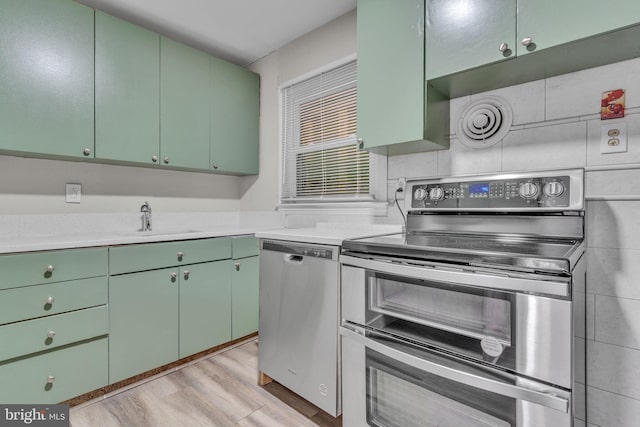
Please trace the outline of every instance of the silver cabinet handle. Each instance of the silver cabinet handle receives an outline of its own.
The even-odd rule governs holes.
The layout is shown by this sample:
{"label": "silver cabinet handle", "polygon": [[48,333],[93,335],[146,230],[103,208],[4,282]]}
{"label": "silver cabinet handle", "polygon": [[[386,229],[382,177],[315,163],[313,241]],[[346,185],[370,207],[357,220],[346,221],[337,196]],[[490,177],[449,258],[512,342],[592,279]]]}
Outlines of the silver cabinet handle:
{"label": "silver cabinet handle", "polygon": [[164,161],[165,164],[169,164],[170,162],[170,158],[168,157],[164,157],[163,161]]}
{"label": "silver cabinet handle", "polygon": [[46,380],[47,384],[53,384],[55,380],[55,376],[51,375],[49,375]]}
{"label": "silver cabinet handle", "polygon": [[364,142],[363,138],[358,138],[357,140],[358,144],[358,148],[361,149],[365,148],[364,147]]}
{"label": "silver cabinet handle", "polygon": [[51,273],[55,270],[54,266],[52,265],[48,265],[46,268],[46,272]]}
{"label": "silver cabinet handle", "polygon": [[236,271],[240,271],[240,263],[236,263],[234,264],[235,268]]}
{"label": "silver cabinet handle", "polygon": [[526,47],[530,46],[532,43],[533,42],[531,37],[527,37],[522,39],[522,45]]}
{"label": "silver cabinet handle", "polygon": [[188,270],[186,270],[182,273],[184,274],[184,278],[187,279],[190,277],[190,271]]}
{"label": "silver cabinet handle", "polygon": [[152,162],[156,163],[158,160],[158,156],[154,155],[151,158]]}
{"label": "silver cabinet handle", "polygon": [[52,305],[55,300],[54,297],[51,296],[46,299],[46,304]]}
{"label": "silver cabinet handle", "polygon": [[87,148],[86,147],[83,151],[83,153],[85,156],[89,156],[91,153],[91,149]]}
{"label": "silver cabinet handle", "polygon": [[461,286],[484,287],[496,290],[505,290],[519,292],[530,292],[541,293],[550,295],[569,296],[569,283],[560,280],[554,281],[544,281],[527,278],[500,276],[480,273],[471,273],[460,271],[448,271],[435,268],[431,269],[387,263],[349,256],[341,256],[340,259],[342,264],[390,274],[405,277],[417,278],[451,284],[455,286]]}
{"label": "silver cabinet handle", "polygon": [[184,252],[180,251],[178,252],[177,253],[177,257],[180,262],[182,260],[184,256]]}
{"label": "silver cabinet handle", "polygon": [[505,52],[509,49],[509,47],[507,43],[501,43],[499,46],[499,51],[504,53]]}
{"label": "silver cabinet handle", "polygon": [[365,337],[354,331],[341,327],[339,331],[341,335],[390,358],[422,371],[466,385],[505,396],[538,404],[565,413],[569,411],[569,400],[543,391],[538,391],[525,388],[467,372],[410,354],[395,349],[373,339]]}
{"label": "silver cabinet handle", "polygon": [[173,272],[170,273],[170,278],[172,279],[176,279],[177,277],[177,273]]}
{"label": "silver cabinet handle", "polygon": [[213,169],[217,169],[216,170],[218,169],[218,165],[217,163],[213,163],[212,165]]}
{"label": "silver cabinet handle", "polygon": [[54,338],[56,334],[56,332],[52,330],[47,333],[47,338]]}

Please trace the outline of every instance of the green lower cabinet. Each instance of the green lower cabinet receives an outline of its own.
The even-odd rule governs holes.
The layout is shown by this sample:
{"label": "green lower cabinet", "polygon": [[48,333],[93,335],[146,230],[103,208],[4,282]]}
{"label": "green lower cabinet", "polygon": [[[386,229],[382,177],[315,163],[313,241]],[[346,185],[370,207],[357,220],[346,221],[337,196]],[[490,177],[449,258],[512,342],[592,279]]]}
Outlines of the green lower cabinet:
{"label": "green lower cabinet", "polygon": [[109,318],[110,322],[109,369],[109,382],[113,383],[171,362],[178,359],[178,315],[179,267],[109,277]]}
{"label": "green lower cabinet", "polygon": [[99,339],[70,346],[57,350],[0,363],[0,401],[4,404],[46,404],[60,402],[107,385],[108,377],[108,363],[107,359],[108,351],[108,338],[104,337]]}
{"label": "green lower cabinet", "polygon": [[185,357],[214,346],[230,341],[231,337],[231,268],[232,260],[225,260],[181,267],[180,271],[179,314],[179,358]]}
{"label": "green lower cabinet", "polygon": [[241,259],[235,259],[232,272],[231,289],[232,287],[232,310],[231,308],[232,339],[236,339],[258,331],[259,305],[259,256],[255,256]]}

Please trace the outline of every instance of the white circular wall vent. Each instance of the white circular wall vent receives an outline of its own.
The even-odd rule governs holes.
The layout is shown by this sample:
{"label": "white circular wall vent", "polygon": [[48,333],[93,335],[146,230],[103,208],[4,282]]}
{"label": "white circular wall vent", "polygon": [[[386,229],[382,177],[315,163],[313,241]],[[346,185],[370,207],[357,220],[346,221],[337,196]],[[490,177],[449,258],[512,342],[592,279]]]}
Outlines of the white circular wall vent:
{"label": "white circular wall vent", "polygon": [[464,109],[458,118],[456,134],[458,139],[465,145],[474,149],[490,147],[503,139],[510,130],[512,123],[512,112],[510,107],[504,99],[494,96],[487,96],[480,99],[470,102]]}

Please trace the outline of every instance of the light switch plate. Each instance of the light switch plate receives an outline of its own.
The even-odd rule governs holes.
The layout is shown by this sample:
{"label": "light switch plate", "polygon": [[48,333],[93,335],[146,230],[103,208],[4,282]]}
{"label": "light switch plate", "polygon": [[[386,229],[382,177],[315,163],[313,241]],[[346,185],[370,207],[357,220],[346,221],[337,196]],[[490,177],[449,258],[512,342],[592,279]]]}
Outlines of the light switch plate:
{"label": "light switch plate", "polygon": [[65,203],[81,203],[81,184],[67,183],[66,186]]}
{"label": "light switch plate", "polygon": [[601,131],[600,154],[627,152],[627,125],[626,121],[617,121],[612,123],[610,122],[601,125]]}

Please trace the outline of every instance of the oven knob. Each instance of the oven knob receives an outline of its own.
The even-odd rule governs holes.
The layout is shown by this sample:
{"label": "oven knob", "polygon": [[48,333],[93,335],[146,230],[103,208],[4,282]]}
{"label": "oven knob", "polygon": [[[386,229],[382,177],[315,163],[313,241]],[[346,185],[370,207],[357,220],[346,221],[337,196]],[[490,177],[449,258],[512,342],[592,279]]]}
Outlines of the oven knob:
{"label": "oven knob", "polygon": [[565,189],[565,186],[560,182],[549,182],[544,185],[544,186],[543,190],[545,195],[546,195],[550,197],[557,197],[563,194]]}
{"label": "oven knob", "polygon": [[523,198],[528,199],[532,199],[536,198],[539,192],[539,188],[537,184],[532,182],[528,182],[520,184],[519,189],[519,195]]}
{"label": "oven knob", "polygon": [[426,190],[424,188],[420,187],[421,188],[417,188],[414,192],[414,199],[417,200],[424,200],[427,194]]}
{"label": "oven knob", "polygon": [[430,200],[434,200],[435,201],[443,199],[444,195],[444,191],[443,191],[442,187],[432,187],[429,191],[429,196]]}

